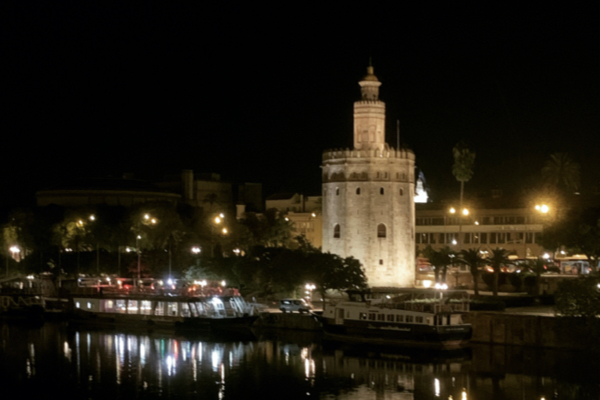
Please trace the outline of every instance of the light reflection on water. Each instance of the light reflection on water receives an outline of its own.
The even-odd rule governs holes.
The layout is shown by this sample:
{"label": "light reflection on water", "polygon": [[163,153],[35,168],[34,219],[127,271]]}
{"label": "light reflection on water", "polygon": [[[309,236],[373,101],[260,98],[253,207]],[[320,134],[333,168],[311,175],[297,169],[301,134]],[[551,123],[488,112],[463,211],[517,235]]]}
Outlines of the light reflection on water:
{"label": "light reflection on water", "polygon": [[[310,334],[293,333],[259,334],[259,340],[225,340],[206,337],[181,337],[171,334],[145,334],[110,331],[70,330],[65,325],[47,324],[41,328],[27,328],[0,324],[0,386],[13,388],[16,398],[27,398],[54,393],[73,398],[128,398],[283,399],[309,398],[347,400],[383,399],[388,400],[446,400],[451,394],[455,400],[511,399],[599,399],[600,391],[594,375],[600,365],[597,358],[574,353],[545,351],[533,349],[475,346],[468,352],[436,353],[347,348],[321,344]],[[4,391],[2,399],[12,398]]]}

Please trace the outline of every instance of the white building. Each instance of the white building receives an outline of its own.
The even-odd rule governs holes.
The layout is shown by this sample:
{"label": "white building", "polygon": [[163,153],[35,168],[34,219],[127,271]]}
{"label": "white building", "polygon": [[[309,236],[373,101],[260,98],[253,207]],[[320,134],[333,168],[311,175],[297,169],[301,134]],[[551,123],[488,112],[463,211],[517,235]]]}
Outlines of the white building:
{"label": "white building", "polygon": [[323,250],[345,257],[352,256],[360,260],[364,266],[370,287],[391,286],[413,287],[415,280],[415,241],[414,170],[415,156],[411,150],[390,148],[385,142],[385,104],[378,99],[380,82],[373,73],[373,67],[369,66],[367,75],[360,82],[362,99],[354,103],[354,149],[328,150],[323,153],[322,175],[323,183]]}

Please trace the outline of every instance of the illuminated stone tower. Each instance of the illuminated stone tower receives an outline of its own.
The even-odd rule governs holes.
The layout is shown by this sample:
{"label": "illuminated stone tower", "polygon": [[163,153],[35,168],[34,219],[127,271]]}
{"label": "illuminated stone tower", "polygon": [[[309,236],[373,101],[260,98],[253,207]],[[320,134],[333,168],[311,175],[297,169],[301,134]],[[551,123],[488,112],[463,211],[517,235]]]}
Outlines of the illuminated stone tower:
{"label": "illuminated stone tower", "polygon": [[415,218],[414,195],[414,154],[411,150],[390,148],[385,142],[385,103],[379,100],[379,88],[381,84],[373,72],[373,67],[369,65],[366,76],[359,82],[361,89],[361,100],[354,102],[354,149],[327,150],[323,154],[322,176],[323,184],[323,250],[345,257],[352,256],[360,260],[364,266],[370,287],[392,286],[401,287],[413,287],[415,279],[415,247],[414,232]]}

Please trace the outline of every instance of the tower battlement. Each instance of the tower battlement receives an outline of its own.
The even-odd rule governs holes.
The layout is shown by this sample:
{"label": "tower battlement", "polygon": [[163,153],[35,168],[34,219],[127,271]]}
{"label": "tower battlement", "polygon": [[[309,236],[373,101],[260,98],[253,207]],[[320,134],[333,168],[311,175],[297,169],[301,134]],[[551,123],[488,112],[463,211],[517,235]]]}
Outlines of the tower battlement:
{"label": "tower battlement", "polygon": [[415,157],[414,153],[410,150],[406,149],[402,149],[387,148],[382,150],[378,149],[366,149],[362,150],[356,149],[331,149],[323,152],[322,160],[325,161],[340,159],[358,159],[379,158],[406,159],[414,161]]}

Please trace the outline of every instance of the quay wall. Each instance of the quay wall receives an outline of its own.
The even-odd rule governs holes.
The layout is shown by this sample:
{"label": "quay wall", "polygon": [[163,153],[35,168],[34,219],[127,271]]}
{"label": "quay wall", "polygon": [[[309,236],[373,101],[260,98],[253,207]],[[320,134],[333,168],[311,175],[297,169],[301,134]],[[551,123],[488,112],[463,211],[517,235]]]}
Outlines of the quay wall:
{"label": "quay wall", "polygon": [[470,342],[506,345],[527,346],[562,349],[598,349],[600,345],[600,320],[588,320],[581,318],[510,314],[499,312],[473,312],[463,317],[465,321],[471,323],[473,330],[473,336]]}

